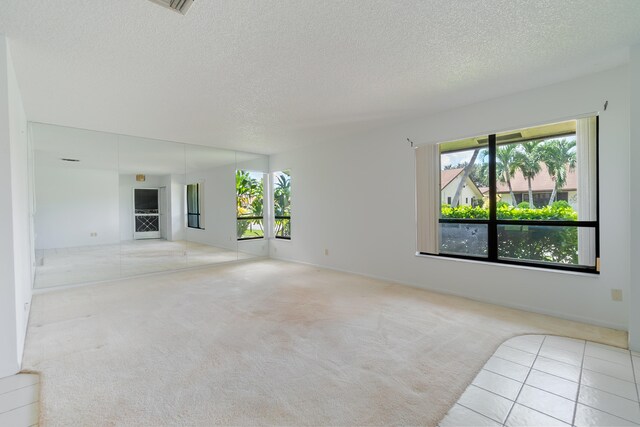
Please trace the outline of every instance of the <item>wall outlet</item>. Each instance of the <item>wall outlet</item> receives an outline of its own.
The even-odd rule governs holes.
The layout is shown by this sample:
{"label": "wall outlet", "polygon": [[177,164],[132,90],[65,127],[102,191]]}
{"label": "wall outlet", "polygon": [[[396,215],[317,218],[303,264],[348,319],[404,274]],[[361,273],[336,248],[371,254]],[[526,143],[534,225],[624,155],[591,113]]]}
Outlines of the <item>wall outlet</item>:
{"label": "wall outlet", "polygon": [[613,301],[622,301],[623,299],[622,289],[611,289],[611,297]]}
{"label": "wall outlet", "polygon": [[326,249],[324,251],[325,256],[328,256],[329,255],[329,251],[330,250]]}
{"label": "wall outlet", "polygon": [[91,232],[90,235],[92,237],[97,237],[97,234],[99,233],[95,232]]}

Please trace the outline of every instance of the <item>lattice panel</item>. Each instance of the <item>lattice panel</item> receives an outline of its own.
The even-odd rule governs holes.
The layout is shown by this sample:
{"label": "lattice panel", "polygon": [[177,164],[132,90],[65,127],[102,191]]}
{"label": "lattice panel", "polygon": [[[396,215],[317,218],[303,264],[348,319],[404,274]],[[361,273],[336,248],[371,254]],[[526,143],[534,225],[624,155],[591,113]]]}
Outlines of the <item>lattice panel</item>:
{"label": "lattice panel", "polygon": [[136,232],[154,232],[159,231],[159,217],[151,215],[152,216],[136,216],[136,222],[135,226],[136,228]]}

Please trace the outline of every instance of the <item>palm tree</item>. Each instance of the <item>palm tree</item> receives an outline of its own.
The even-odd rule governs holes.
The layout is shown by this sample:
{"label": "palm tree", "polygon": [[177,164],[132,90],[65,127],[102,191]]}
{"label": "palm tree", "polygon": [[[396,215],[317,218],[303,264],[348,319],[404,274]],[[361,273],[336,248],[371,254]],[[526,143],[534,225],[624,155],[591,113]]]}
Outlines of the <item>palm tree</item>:
{"label": "palm tree", "polygon": [[454,207],[458,206],[458,204],[461,192],[474,166],[480,150],[478,147],[473,152],[472,156],[468,164],[464,168],[462,172],[461,179],[459,182],[450,207]]}
{"label": "palm tree", "polygon": [[550,175],[554,182],[554,188],[550,197],[548,205],[551,206],[556,197],[558,189],[564,187],[567,179],[568,171],[575,169],[577,159],[575,150],[576,142],[563,139],[559,140],[552,140],[548,141],[542,146],[541,153],[541,160],[546,166]]}
{"label": "palm tree", "polygon": [[541,161],[540,141],[535,140],[533,141],[529,141],[519,144],[519,148],[514,156],[514,168],[520,171],[528,183],[528,197],[530,208],[535,208],[533,200],[532,181],[541,171],[540,159]]}
{"label": "palm tree", "polygon": [[511,182],[516,170],[515,157],[517,153],[517,146],[514,144],[510,144],[504,146],[498,147],[496,153],[496,176],[499,181],[507,184],[511,198],[513,207],[517,205]]}

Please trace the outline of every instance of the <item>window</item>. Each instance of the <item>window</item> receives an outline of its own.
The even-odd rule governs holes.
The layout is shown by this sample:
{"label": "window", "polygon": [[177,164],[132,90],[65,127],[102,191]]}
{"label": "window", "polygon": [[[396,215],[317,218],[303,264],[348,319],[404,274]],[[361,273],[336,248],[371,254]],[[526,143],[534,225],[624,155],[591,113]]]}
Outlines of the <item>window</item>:
{"label": "window", "polygon": [[291,213],[290,209],[291,193],[291,178],[290,171],[286,170],[273,173],[274,219],[274,234],[276,238],[285,239],[291,239]]}
{"label": "window", "polygon": [[492,262],[591,272],[599,271],[599,241],[597,159],[597,116],[422,147],[416,149],[418,220],[418,248],[420,253],[483,260]]}
{"label": "window", "polygon": [[188,184],[186,188],[187,210],[187,225],[189,228],[204,229],[204,219],[202,213],[202,194],[204,183],[195,183],[193,184]]}
{"label": "window", "polygon": [[263,217],[264,184],[264,174],[261,172],[256,172],[241,170],[236,170],[236,177],[237,215],[237,240],[244,240],[264,238]]}

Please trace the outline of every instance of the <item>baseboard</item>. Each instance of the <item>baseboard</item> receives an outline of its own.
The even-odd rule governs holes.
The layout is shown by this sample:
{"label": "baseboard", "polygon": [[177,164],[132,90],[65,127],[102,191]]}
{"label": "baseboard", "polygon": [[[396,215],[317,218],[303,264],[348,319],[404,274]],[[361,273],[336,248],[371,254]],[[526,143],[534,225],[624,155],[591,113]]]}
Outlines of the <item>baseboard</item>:
{"label": "baseboard", "polygon": [[307,265],[339,272],[347,273],[407,286],[414,288],[425,290],[445,295],[455,296],[479,302],[491,304],[500,306],[559,318],[617,330],[628,331],[627,325],[610,322],[599,319],[562,313],[542,308],[523,305],[510,302],[478,297],[460,292],[449,291],[423,284],[401,281],[392,278],[355,271],[319,264],[282,257],[270,256],[271,259]]}

